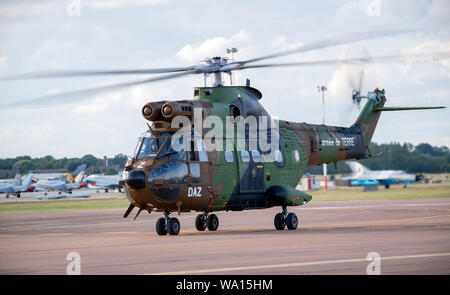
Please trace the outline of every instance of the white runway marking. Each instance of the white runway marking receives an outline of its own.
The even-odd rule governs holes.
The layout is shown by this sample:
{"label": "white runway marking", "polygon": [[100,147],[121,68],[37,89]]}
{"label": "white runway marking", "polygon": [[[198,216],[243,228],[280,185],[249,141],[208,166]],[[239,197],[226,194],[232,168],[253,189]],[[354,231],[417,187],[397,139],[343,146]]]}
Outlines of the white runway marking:
{"label": "white runway marking", "polygon": [[[210,269],[192,270],[179,271],[147,274],[148,275],[185,275],[200,274],[222,272],[265,269],[280,268],[298,267],[305,266],[309,266],[331,264],[349,263],[360,262],[368,262],[367,258],[359,258],[355,259],[332,260],[320,261],[305,262],[293,263],[280,264],[268,265],[261,265],[251,266],[235,267]],[[435,253],[431,254],[410,255],[398,256],[392,256],[380,257],[381,260],[390,260],[409,259],[422,258],[437,257],[450,256],[450,253]]]}

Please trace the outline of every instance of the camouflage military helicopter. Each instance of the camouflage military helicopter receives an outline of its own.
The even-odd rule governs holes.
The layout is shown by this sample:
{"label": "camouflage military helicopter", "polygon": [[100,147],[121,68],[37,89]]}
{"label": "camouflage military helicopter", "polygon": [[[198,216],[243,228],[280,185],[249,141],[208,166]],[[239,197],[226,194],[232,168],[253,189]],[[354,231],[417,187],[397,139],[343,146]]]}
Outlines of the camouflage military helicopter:
{"label": "camouflage military helicopter", "polygon": [[[149,212],[156,211],[165,214],[156,221],[156,232],[160,235],[177,235],[180,231],[180,221],[169,214],[173,212],[200,212],[195,221],[196,230],[217,231],[220,221],[214,212],[219,211],[259,209],[280,206],[282,211],[274,216],[274,226],[276,230],[296,230],[299,222],[295,213],[288,213],[287,206],[300,206],[312,200],[312,196],[295,188],[308,166],[345,160],[372,157],[369,146],[382,111],[432,109],[444,107],[385,107],[386,99],[385,90],[376,89],[363,96],[360,89],[355,89],[351,96],[353,102],[359,104],[363,98],[367,101],[355,122],[349,127],[326,126],[272,119],[260,102],[262,95],[260,91],[250,86],[250,81],[244,86],[224,86],[222,74],[232,75],[233,71],[254,68],[321,65],[345,63],[392,62],[411,60],[428,60],[431,56],[436,59],[450,58],[449,53],[441,53],[403,56],[385,56],[368,59],[364,58],[267,64],[252,64],[264,60],[369,39],[381,37],[397,32],[368,32],[318,42],[290,50],[244,61],[231,61],[223,57],[210,58],[200,65],[176,68],[112,71],[82,71],[42,72],[19,75],[7,79],[18,79],[101,75],[171,73],[164,76],[36,99],[19,103],[28,104],[63,96],[87,94],[194,74],[213,75],[214,81],[212,86],[194,87],[193,100],[165,101],[149,102],[142,107],[142,116],[150,122],[146,131],[140,136],[134,153],[127,161],[123,178],[120,182],[126,189],[126,195],[130,204],[123,217],[127,218],[136,206],[139,210],[135,218],[144,210]],[[207,136],[212,129],[226,131],[225,125],[234,132],[223,132],[221,136]],[[220,118],[224,124],[217,126],[207,122],[210,117]],[[263,148],[259,141],[263,136],[271,148]],[[254,129],[248,123],[253,116],[257,123]],[[207,141],[216,148],[207,148]],[[261,118],[266,118],[267,124],[263,124]]]}

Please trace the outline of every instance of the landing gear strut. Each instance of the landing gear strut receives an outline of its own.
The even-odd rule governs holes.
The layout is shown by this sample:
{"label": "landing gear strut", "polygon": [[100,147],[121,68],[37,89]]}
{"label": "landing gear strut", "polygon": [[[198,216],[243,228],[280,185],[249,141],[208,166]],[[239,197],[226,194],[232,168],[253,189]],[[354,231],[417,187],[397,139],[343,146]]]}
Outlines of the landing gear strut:
{"label": "landing gear strut", "polygon": [[178,219],[176,218],[169,218],[169,216],[170,212],[165,212],[163,218],[159,218],[157,221],[156,226],[156,232],[160,235],[165,235],[168,233],[171,235],[178,235],[178,234],[180,230],[180,223]]}
{"label": "landing gear strut", "polygon": [[218,215],[212,214],[208,216],[208,213],[204,212],[206,213],[201,214],[196,217],[195,224],[197,230],[200,231],[204,231],[207,227],[209,231],[215,231],[218,229],[219,225],[219,220],[217,216]]}
{"label": "landing gear strut", "polygon": [[295,213],[289,213],[288,215],[287,211],[286,206],[282,206],[283,210],[282,213],[279,213],[275,215],[274,221],[274,225],[277,230],[284,230],[287,225],[288,230],[293,230],[297,229],[298,225],[298,219]]}

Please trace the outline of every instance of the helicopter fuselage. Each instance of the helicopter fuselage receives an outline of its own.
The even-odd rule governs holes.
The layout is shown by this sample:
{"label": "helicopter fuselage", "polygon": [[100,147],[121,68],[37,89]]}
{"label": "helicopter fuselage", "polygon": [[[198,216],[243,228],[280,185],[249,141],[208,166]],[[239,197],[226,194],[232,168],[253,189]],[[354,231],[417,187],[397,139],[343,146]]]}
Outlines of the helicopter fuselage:
{"label": "helicopter fuselage", "polygon": [[[128,161],[123,182],[126,188],[127,197],[132,204],[146,211],[181,212],[197,211],[206,212],[225,210],[241,210],[267,208],[274,206],[298,206],[310,201],[312,196],[295,188],[308,166],[317,165],[349,159],[359,159],[366,156],[367,149],[380,113],[374,110],[375,101],[368,101],[356,123],[349,128],[291,122],[282,120],[276,121],[276,126],[263,127],[259,122],[256,132],[276,130],[278,137],[276,148],[267,152],[263,151],[259,143],[250,148],[252,138],[256,139],[255,130],[245,125],[241,137],[245,138],[243,148],[239,146],[238,140],[240,136],[238,130],[231,135],[224,132],[222,138],[214,138],[213,142],[221,141],[221,148],[211,149],[205,148],[205,141],[210,138],[208,132],[217,127],[207,123],[210,116],[231,122],[224,122],[220,128],[231,125],[235,131],[240,120],[253,116],[258,120],[263,117],[270,117],[259,101],[262,95],[259,91],[250,87],[237,86],[194,88],[194,100],[148,103],[143,109],[143,116],[153,121],[153,126],[140,138],[133,158]],[[171,145],[180,129],[172,124],[177,115],[191,118],[191,124],[184,127],[192,137],[184,141],[182,145],[189,148],[175,151]],[[200,127],[195,126],[194,109],[200,110],[201,118]],[[379,103],[383,105],[385,101],[384,95]]]}

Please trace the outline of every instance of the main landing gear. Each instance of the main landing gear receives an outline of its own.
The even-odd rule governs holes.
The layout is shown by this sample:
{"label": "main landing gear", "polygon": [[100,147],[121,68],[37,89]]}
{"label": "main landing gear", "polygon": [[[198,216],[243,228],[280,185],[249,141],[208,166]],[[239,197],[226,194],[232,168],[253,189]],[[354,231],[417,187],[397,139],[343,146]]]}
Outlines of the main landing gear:
{"label": "main landing gear", "polygon": [[[165,212],[163,217],[158,219],[156,223],[156,231],[158,235],[168,235],[166,234],[174,235],[178,235],[180,230],[180,223],[178,219],[169,217],[170,212]],[[210,231],[216,231],[219,226],[219,221],[218,217],[214,214],[203,213],[197,216],[195,222],[196,229],[199,231],[203,231],[207,228]]]}
{"label": "main landing gear", "polygon": [[176,218],[169,218],[169,212],[165,212],[163,218],[159,218],[157,221],[156,226],[156,232],[160,235],[165,235],[168,233],[171,235],[178,235],[178,234],[180,230],[180,223],[178,219]]}
{"label": "main landing gear", "polygon": [[297,229],[298,225],[298,219],[295,213],[289,213],[288,215],[287,211],[286,206],[282,206],[283,210],[282,213],[279,213],[275,215],[274,221],[274,225],[277,230],[284,230],[286,225],[289,230],[293,230]]}
{"label": "main landing gear", "polygon": [[209,215],[206,213],[204,213],[197,216],[195,222],[196,229],[199,231],[203,231],[207,228],[211,231],[215,231],[218,229],[219,225],[219,221],[218,217],[214,214]]}

